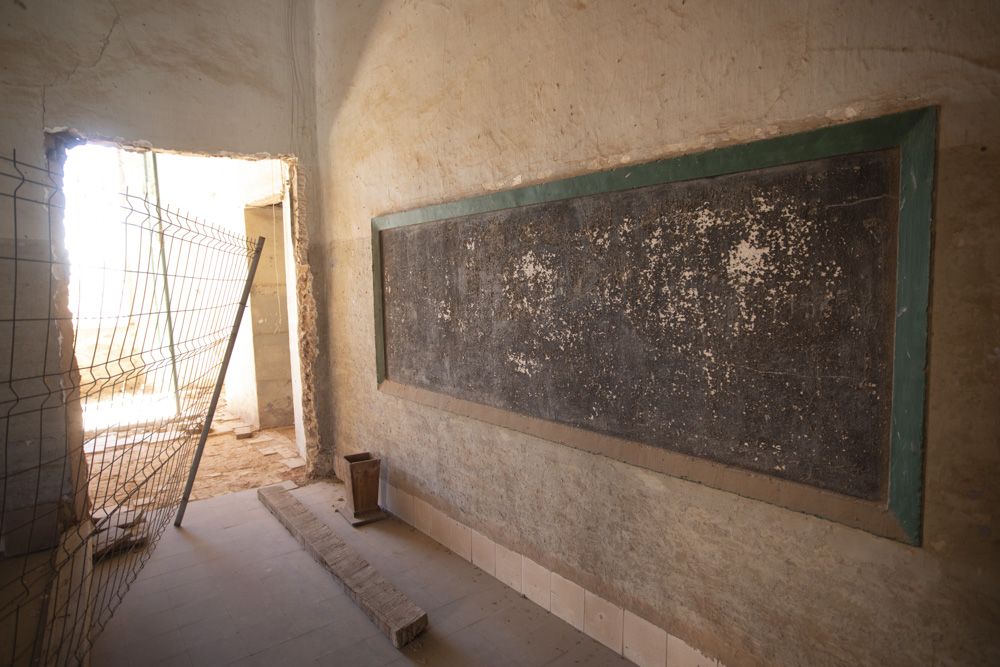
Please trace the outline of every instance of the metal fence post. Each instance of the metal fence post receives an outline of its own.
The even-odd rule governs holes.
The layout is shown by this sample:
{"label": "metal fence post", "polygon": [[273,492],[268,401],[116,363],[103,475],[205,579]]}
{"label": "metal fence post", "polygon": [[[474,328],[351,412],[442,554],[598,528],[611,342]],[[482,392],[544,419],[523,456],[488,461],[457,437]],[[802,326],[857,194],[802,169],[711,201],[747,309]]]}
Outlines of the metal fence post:
{"label": "metal fence post", "polygon": [[227,346],[202,430],[187,481],[174,523],[176,527],[180,528],[193,486],[197,472],[221,393],[226,373],[236,341],[244,311],[249,298],[252,284],[257,268],[265,241],[264,237],[258,237],[241,298]]}
{"label": "metal fence post", "polygon": [[155,208],[157,216],[157,230],[159,245],[159,255],[162,268],[165,312],[169,347],[171,362],[171,375],[174,389],[175,413],[179,417],[182,409],[180,397],[180,388],[178,376],[174,335],[173,316],[171,310],[171,302],[169,276],[169,268],[161,204],[157,159],[155,151],[150,151],[144,154],[144,165],[147,177],[145,199],[149,199],[150,194],[155,195]]}

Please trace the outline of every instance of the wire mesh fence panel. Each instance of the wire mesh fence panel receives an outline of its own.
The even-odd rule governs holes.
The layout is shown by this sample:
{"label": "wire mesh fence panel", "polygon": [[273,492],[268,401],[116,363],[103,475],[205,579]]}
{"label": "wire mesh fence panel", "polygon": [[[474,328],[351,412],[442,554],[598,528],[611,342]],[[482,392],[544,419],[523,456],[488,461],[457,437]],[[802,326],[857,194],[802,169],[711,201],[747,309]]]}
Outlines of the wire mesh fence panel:
{"label": "wire mesh fence panel", "polygon": [[177,508],[241,303],[256,245],[244,237],[158,206],[143,197],[124,194],[73,232],[87,238],[84,255],[74,254],[71,268],[64,240],[65,199],[59,171],[25,164],[13,156],[0,158],[0,428],[3,439],[0,481],[0,664],[75,664],[81,661],[138,573]]}

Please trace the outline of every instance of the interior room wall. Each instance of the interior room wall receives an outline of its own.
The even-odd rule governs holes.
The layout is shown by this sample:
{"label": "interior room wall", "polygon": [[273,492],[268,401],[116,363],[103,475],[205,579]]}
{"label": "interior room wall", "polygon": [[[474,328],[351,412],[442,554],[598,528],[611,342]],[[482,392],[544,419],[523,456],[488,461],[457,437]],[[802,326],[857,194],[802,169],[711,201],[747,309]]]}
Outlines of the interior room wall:
{"label": "interior room wall", "polygon": [[[317,129],[323,191],[322,270],[329,342],[322,359],[330,379],[327,414],[337,455],[369,450],[379,454],[392,485],[557,573],[633,611],[729,665],[984,664],[1000,659],[994,635],[1000,607],[997,467],[1000,276],[998,227],[1000,45],[993,35],[1000,11],[994,2],[713,2],[611,3],[578,1],[319,3],[317,7]],[[375,215],[618,166],[924,106],[940,105],[926,448],[924,543],[914,548],[840,525],[384,395],[377,390],[372,305],[370,220]]]}
{"label": "interior room wall", "polygon": [[256,369],[255,391],[260,427],[267,428],[290,426],[295,422],[292,395],[292,379],[289,348],[288,308],[286,302],[286,283],[284,238],[281,232],[282,206],[274,205],[249,207],[245,209],[246,230],[248,238],[263,236],[267,238],[252,288],[249,309]]}
{"label": "interior room wall", "polygon": [[[63,2],[45,0],[27,3],[5,3],[0,30],[6,113],[24,119],[38,136],[44,128],[71,126],[92,137],[147,142],[155,147],[204,152],[291,153],[300,131],[293,119],[302,100],[297,96],[294,78],[309,62],[292,62],[295,2],[273,3],[264,0],[160,3],[144,0]],[[4,141],[24,144],[28,137],[3,134]]]}

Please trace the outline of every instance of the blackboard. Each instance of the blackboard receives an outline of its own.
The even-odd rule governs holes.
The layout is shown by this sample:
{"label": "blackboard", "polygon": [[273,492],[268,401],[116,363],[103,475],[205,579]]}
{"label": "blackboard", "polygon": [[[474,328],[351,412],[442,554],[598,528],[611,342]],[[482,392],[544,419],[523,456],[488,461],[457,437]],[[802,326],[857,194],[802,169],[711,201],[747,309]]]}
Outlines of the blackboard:
{"label": "blackboard", "polygon": [[868,499],[882,495],[888,457],[897,211],[897,154],[887,150],[521,207],[395,229],[383,234],[383,276],[387,378],[469,400]]}
{"label": "blackboard", "polygon": [[[693,157],[679,166],[670,160],[648,169],[621,170],[378,218],[373,223],[377,347],[381,386],[403,396],[625,460],[839,520],[900,539],[918,540],[922,427],[910,419],[922,413],[931,168],[913,159],[918,145],[932,160],[933,115],[924,112],[892,117],[889,140],[872,140],[886,129],[878,120],[856,124],[861,140],[853,141],[850,126],[761,143]],[[831,147],[836,137],[844,138],[841,151]]]}

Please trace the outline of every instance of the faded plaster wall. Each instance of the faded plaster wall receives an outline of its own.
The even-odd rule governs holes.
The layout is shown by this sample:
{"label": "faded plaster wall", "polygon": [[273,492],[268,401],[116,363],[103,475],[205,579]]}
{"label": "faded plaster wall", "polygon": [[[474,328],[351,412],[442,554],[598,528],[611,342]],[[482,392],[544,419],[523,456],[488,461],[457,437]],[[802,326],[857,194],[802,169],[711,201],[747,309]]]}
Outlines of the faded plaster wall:
{"label": "faded plaster wall", "polygon": [[23,3],[5,2],[0,13],[0,80],[5,90],[5,108],[30,121],[36,135],[45,127],[72,126],[91,137],[151,142],[156,147],[178,150],[248,153],[291,153],[301,131],[293,121],[297,104],[294,78],[309,64],[293,62],[291,35],[294,2],[278,3],[263,0],[211,2],[185,1],[164,3],[144,0],[61,2],[54,0],[35,0]]}
{"label": "faded plaster wall", "polygon": [[[988,664],[1000,661],[995,630],[1000,624],[1000,488],[993,479],[1000,465],[997,376],[1000,371],[1000,189],[1000,42],[995,37],[1000,7],[993,2],[663,2],[635,3],[570,1],[482,3],[470,2],[318,3],[317,8],[317,115],[325,226],[313,245],[323,274],[329,345],[321,359],[330,377],[325,416],[339,455],[366,449],[380,454],[392,482],[559,573],[646,617],[729,665]],[[369,221],[374,215],[560,177],[930,104],[941,104],[928,403],[924,547],[913,548],[839,525],[383,395],[376,388]]]}
{"label": "faded plaster wall", "polygon": [[285,259],[284,239],[281,233],[282,214],[281,205],[246,207],[245,213],[247,238],[267,237],[251,292],[249,311],[256,369],[255,391],[258,409],[258,425],[263,428],[269,428],[293,425],[292,382],[289,348],[288,308],[286,304]]}

